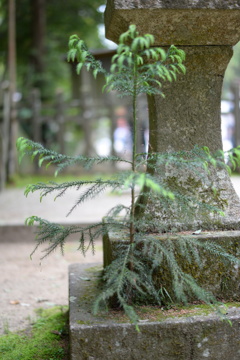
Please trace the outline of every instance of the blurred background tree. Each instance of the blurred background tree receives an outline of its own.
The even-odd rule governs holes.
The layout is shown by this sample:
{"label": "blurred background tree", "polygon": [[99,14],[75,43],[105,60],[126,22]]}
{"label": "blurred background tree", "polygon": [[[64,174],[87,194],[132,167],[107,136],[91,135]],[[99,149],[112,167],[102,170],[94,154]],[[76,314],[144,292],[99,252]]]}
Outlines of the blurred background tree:
{"label": "blurred background tree", "polygon": [[[59,86],[63,87],[68,90],[69,84],[67,80],[69,76],[69,68],[64,61],[64,56],[67,51],[67,45],[69,36],[75,33],[87,40],[90,47],[103,47],[98,35],[98,25],[103,22],[103,14],[98,10],[105,0],[70,0],[62,2],[55,0],[16,0],[16,39],[17,61],[17,87],[23,95],[29,91],[29,89],[36,87],[40,89],[43,99],[48,99],[52,97],[55,89]],[[1,40],[0,45],[0,70],[1,82],[6,78],[7,66],[8,30],[8,0],[0,0],[0,36]]]}
{"label": "blurred background tree", "polygon": [[[100,75],[97,83],[93,82],[89,74],[76,75],[75,69],[76,65],[67,63],[66,58],[69,36],[75,34],[84,39],[97,58],[102,61],[104,66],[109,67],[113,50],[106,49],[106,42],[100,31],[104,29],[103,16],[106,0],[69,0],[65,1],[51,0],[0,0],[0,182],[0,190],[14,172],[14,156],[13,152],[16,136],[21,135],[42,143],[46,146],[71,155],[82,154],[89,155],[96,152],[100,155],[113,154],[119,151],[117,136],[119,132],[128,132],[131,139],[131,118],[129,117],[128,104],[120,102],[114,94],[102,95],[100,90],[102,85]],[[234,48],[234,55],[225,74],[223,89],[223,104],[222,115],[223,143],[225,151],[232,146],[240,145],[240,116],[239,103],[240,71],[240,42]],[[139,102],[141,123],[139,148],[146,151],[148,143],[148,111],[145,97]],[[9,45],[16,45],[16,83],[13,87],[14,99],[10,94],[11,77],[9,73]],[[9,4],[15,4],[15,13],[12,17],[16,26],[16,41],[9,40]],[[126,146],[120,138],[123,149],[126,153]],[[12,103],[10,107],[10,98]]]}
{"label": "blurred background tree", "polygon": [[[35,140],[43,141],[50,127],[49,113],[59,111],[54,108],[56,101],[56,94],[60,88],[63,96],[58,98],[58,108],[63,100],[70,99],[72,88],[72,70],[66,60],[69,36],[75,33],[86,40],[90,48],[103,48],[104,44],[100,41],[99,27],[103,22],[103,10],[105,0],[69,0],[60,2],[56,0],[0,0],[0,127],[0,172],[5,173],[0,180],[0,190],[8,178],[15,172],[16,154],[14,156],[15,140],[19,134],[18,127],[20,123],[20,129],[25,131],[25,135],[31,137],[35,136]],[[44,108],[45,104],[51,104],[48,109]]]}
{"label": "blurred background tree", "polygon": [[234,52],[233,56],[230,61],[226,71],[225,74],[223,88],[223,98],[227,99],[231,99],[231,94],[235,92],[234,91],[236,83],[239,83],[240,77],[240,42],[239,42],[234,46],[233,50]]}

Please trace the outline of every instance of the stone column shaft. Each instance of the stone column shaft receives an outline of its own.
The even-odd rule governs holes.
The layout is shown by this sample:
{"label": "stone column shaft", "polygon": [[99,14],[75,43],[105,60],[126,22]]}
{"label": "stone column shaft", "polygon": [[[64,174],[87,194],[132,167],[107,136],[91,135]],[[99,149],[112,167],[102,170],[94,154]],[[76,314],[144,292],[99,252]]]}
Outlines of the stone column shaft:
{"label": "stone column shaft", "polygon": [[149,105],[150,127],[150,141],[151,151],[158,152],[185,150],[191,150],[196,145],[209,147],[212,152],[222,148],[221,129],[220,107],[222,84],[226,67],[232,56],[232,46],[217,46],[185,47],[181,47],[186,53],[186,58],[185,65],[187,70],[186,75],[180,75],[177,80],[171,83],[167,82],[163,84],[164,99],[160,95],[154,96],[149,96],[148,101]]}

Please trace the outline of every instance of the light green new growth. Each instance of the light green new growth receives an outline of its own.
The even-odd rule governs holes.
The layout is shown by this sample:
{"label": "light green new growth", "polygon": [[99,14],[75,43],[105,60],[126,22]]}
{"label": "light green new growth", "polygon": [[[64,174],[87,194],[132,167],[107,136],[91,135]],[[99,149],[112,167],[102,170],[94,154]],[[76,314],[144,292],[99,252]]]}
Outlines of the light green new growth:
{"label": "light green new growth", "polygon": [[[140,299],[154,303],[161,304],[165,301],[164,294],[174,293],[176,298],[181,301],[187,301],[188,293],[193,293],[200,299],[208,303],[215,303],[214,297],[199,287],[193,278],[182,270],[176,256],[178,250],[190,264],[193,259],[201,266],[201,259],[198,250],[203,247],[210,253],[216,253],[227,261],[239,263],[237,259],[211,244],[184,240],[178,245],[170,239],[164,242],[158,241],[152,236],[146,237],[144,219],[136,215],[136,185],[142,189],[146,188],[159,195],[163,201],[163,206],[169,206],[169,202],[177,202],[181,200],[186,208],[191,204],[196,203],[210,211],[222,211],[214,206],[199,203],[197,197],[186,198],[180,197],[177,191],[174,192],[159,182],[152,171],[148,173],[141,172],[143,167],[150,169],[167,163],[173,166],[180,166],[198,173],[201,168],[203,176],[209,171],[209,166],[226,167],[224,163],[224,153],[220,152],[213,157],[207,148],[202,149],[194,148],[192,152],[180,152],[164,154],[137,154],[137,98],[139,94],[143,93],[149,96],[159,94],[164,97],[161,86],[163,82],[176,80],[177,76],[186,72],[183,63],[185,56],[185,52],[172,45],[167,51],[154,46],[154,39],[152,35],[148,34],[140,36],[135,26],[131,25],[128,30],[120,36],[118,49],[112,59],[112,63],[109,74],[104,70],[100,62],[95,60],[84,42],[75,35],[70,37],[68,59],[72,61],[77,60],[77,73],[81,71],[84,66],[96,77],[99,73],[104,74],[106,81],[103,91],[117,90],[121,96],[130,96],[132,100],[133,140],[132,156],[131,160],[127,161],[115,156],[104,157],[98,156],[89,158],[82,156],[73,157],[62,155],[46,149],[39,144],[23,138],[18,139],[17,145],[21,160],[26,153],[33,158],[38,158],[39,166],[46,165],[53,165],[56,169],[56,175],[67,166],[78,165],[89,168],[94,165],[109,161],[129,163],[131,169],[115,176],[110,180],[76,181],[59,184],[53,182],[30,185],[26,188],[25,195],[39,190],[41,200],[50,193],[56,193],[55,199],[64,195],[69,188],[85,190],[78,197],[68,214],[72,212],[76,206],[96,196],[107,189],[116,190],[130,189],[131,197],[131,203],[129,207],[118,205],[111,210],[107,215],[104,223],[98,223],[84,228],[80,226],[64,226],[52,223],[35,216],[28,218],[26,224],[33,225],[36,221],[39,225],[35,251],[41,243],[49,243],[45,256],[49,254],[59,246],[63,253],[65,242],[70,234],[79,233],[79,249],[84,255],[90,247],[94,252],[94,240],[100,236],[113,231],[123,231],[128,234],[128,241],[122,243],[119,247],[116,259],[104,271],[105,287],[95,303],[94,312],[98,312],[104,302],[105,306],[109,299],[115,298],[117,305],[122,307],[133,323],[137,325],[138,319],[133,307],[134,303]],[[172,278],[172,289],[156,289],[152,276],[155,268],[162,265],[163,261],[167,262]],[[228,157],[234,164],[239,160],[229,151]],[[146,196],[151,196],[150,192],[146,192]],[[163,230],[159,223],[159,232]]]}

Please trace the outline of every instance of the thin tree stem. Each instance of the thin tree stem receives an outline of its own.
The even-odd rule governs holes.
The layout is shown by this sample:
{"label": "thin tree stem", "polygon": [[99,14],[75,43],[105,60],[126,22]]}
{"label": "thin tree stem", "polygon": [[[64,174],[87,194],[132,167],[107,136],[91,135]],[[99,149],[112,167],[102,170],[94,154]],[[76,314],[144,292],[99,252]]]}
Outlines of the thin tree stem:
{"label": "thin tree stem", "polygon": [[[133,137],[132,156],[132,170],[135,174],[136,168],[136,162],[137,142],[137,65],[136,60],[135,58],[134,65],[134,80],[133,99],[133,103],[132,101],[133,109]],[[134,243],[135,227],[134,223],[135,221],[135,186],[134,179],[131,189],[131,212],[130,217],[131,215],[130,222],[130,243]]]}

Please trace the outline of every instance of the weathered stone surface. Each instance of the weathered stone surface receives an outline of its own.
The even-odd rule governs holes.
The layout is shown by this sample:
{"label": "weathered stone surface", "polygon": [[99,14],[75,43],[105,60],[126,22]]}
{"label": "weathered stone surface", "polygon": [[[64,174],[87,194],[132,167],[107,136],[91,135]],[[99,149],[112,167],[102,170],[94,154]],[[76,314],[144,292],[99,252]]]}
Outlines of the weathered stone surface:
{"label": "weathered stone surface", "polygon": [[[191,275],[196,281],[198,285],[202,286],[206,290],[211,292],[219,299],[229,300],[233,299],[239,301],[240,299],[240,268],[235,264],[226,263],[217,256],[199,249],[199,253],[202,263],[201,269],[195,262],[189,264],[184,257],[180,253],[176,254],[177,260],[181,266],[182,270],[186,273]],[[219,245],[229,253],[239,258],[240,254],[240,231],[219,231],[200,235],[185,235],[181,234],[173,235],[154,235],[157,240],[165,242],[168,238],[181,243],[183,235],[185,239],[197,239],[204,242],[211,241]],[[104,267],[108,266],[117,256],[117,247],[121,241],[128,241],[128,238],[122,233],[111,233],[104,236],[103,242],[104,262]],[[153,280],[158,290],[162,287],[166,289],[173,299],[175,299],[172,289],[172,277],[167,265],[165,264],[160,269],[155,271],[154,279]],[[189,299],[196,300],[195,298],[190,296]]]}
{"label": "weathered stone surface", "polygon": [[170,83],[169,82],[163,83],[163,90],[165,98],[160,96],[149,97],[150,129],[150,141],[152,152],[160,152],[184,150],[191,150],[196,144],[200,146],[208,146],[212,152],[222,148],[221,130],[220,106],[222,86],[225,70],[232,56],[232,50],[231,46],[208,46],[190,47],[181,47],[186,53],[186,60],[184,63],[187,70],[186,74],[179,76],[176,82]]}
{"label": "weathered stone surface", "polygon": [[[151,359],[162,360],[203,360],[207,359],[216,360],[239,360],[240,356],[240,332],[239,328],[240,314],[239,308],[232,308],[228,310],[227,318],[232,322],[231,327],[228,322],[222,320],[215,315],[183,317],[179,318],[169,318],[163,321],[154,322],[148,321],[140,322],[139,326],[141,333],[137,332],[134,326],[128,323],[119,323],[113,319],[108,321],[103,317],[93,317],[90,312],[93,295],[86,299],[86,294],[95,294],[91,289],[92,285],[92,281],[78,281],[82,277],[89,277],[89,272],[83,272],[80,265],[74,264],[69,268],[70,276],[70,329],[71,351],[71,360],[147,360]],[[92,276],[96,276],[91,272]]]}
{"label": "weathered stone surface", "polygon": [[240,9],[240,0],[227,0],[229,1],[223,0],[110,0],[108,5],[112,4],[117,9],[133,9],[137,8],[148,9],[161,8],[166,9],[170,8],[171,9],[230,9]]}
{"label": "weathered stone surface", "polygon": [[[209,147],[210,151],[214,152],[222,148],[220,107],[222,83],[226,67],[232,55],[232,49],[228,46],[201,46],[197,47],[183,47],[187,54],[185,63],[187,70],[186,76],[182,76],[174,83],[163,83],[163,90],[166,96],[164,99],[160,96],[149,97],[148,101],[149,105],[150,148],[153,153],[159,153],[193,149],[194,145]],[[210,174],[206,173],[201,186],[195,186],[192,180],[192,193],[199,193],[199,201],[206,201],[206,194],[208,198],[208,202],[225,212],[225,217],[197,211],[192,213],[194,221],[189,218],[184,221],[184,215],[173,203],[172,210],[167,213],[162,208],[161,200],[156,197],[147,206],[145,213],[163,224],[167,222],[169,228],[174,227],[180,229],[193,229],[197,226],[205,226],[209,229],[217,228],[222,229],[238,229],[240,224],[240,203],[232,186],[229,176],[226,171],[212,168]],[[200,176],[192,173],[187,174],[185,169],[158,169],[157,173],[160,180],[164,178],[167,183],[171,182],[173,178],[180,179],[184,193],[190,178],[195,180],[195,184],[199,182]],[[218,194],[218,199],[214,198],[210,191],[215,188]]]}
{"label": "weathered stone surface", "polygon": [[[172,167],[165,165],[165,173],[157,169],[157,174],[162,184],[172,191],[176,191],[180,198],[187,197],[192,200],[187,205],[179,199],[178,201],[167,200],[160,196],[151,192],[147,192],[148,196],[141,194],[138,199],[137,208],[139,211],[138,216],[142,218],[142,223],[145,224],[143,229],[148,232],[170,232],[201,229],[210,231],[213,230],[231,230],[240,228],[240,209],[239,200],[232,186],[228,173],[224,170],[218,170],[212,167],[210,173],[201,170],[198,174],[181,169]],[[223,215],[217,211],[223,211]],[[138,208],[139,203],[142,205]],[[141,206],[145,203],[145,207]]]}
{"label": "weathered stone surface", "polygon": [[239,41],[240,27],[240,0],[219,1],[209,0],[148,0],[108,0],[105,16],[106,32],[106,37],[116,42],[122,32],[126,31],[130,24],[135,24],[141,34],[150,33],[155,36],[155,45],[168,45],[234,45]]}

